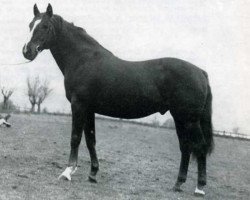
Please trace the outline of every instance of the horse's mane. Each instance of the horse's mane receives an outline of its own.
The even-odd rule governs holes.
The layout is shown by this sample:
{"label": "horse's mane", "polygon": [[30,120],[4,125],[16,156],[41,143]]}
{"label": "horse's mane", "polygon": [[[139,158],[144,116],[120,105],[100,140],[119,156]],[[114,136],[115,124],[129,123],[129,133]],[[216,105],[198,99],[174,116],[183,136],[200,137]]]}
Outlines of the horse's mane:
{"label": "horse's mane", "polygon": [[106,49],[101,45],[93,38],[86,32],[86,30],[81,27],[74,25],[74,23],[72,23],[68,22],[61,17],[62,16],[57,15],[53,15],[51,21],[54,27],[56,27],[60,29],[64,26],[66,26],[74,35],[78,37],[85,42],[91,45],[93,45],[101,47],[110,53],[111,53],[110,51]]}
{"label": "horse's mane", "polygon": [[64,25],[69,26],[67,27],[71,29],[70,30],[74,32],[75,36],[76,35],[85,41],[90,44],[100,45],[96,40],[89,35],[87,34],[86,30],[80,27],[74,25],[74,23],[70,23],[64,20],[64,22],[63,20]]}

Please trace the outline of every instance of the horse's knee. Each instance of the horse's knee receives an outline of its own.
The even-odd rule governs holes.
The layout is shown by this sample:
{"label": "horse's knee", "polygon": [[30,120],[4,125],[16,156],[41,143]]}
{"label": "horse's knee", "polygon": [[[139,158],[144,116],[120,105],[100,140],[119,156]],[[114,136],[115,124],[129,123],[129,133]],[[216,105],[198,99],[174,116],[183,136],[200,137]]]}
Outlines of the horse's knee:
{"label": "horse's knee", "polygon": [[81,135],[79,135],[75,134],[71,136],[71,147],[78,147],[81,141]]}
{"label": "horse's knee", "polygon": [[180,150],[182,154],[184,154],[188,155],[189,154],[190,156],[192,149],[192,145],[190,141],[186,139],[185,141],[183,138],[181,142],[180,140]]}

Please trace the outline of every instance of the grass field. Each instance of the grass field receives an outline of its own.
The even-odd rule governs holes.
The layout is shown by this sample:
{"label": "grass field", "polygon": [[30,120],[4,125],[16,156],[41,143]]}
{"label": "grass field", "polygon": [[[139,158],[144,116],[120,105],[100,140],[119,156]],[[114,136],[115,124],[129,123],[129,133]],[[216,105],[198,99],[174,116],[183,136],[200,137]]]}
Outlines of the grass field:
{"label": "grass field", "polygon": [[[36,200],[79,199],[109,200],[120,199],[151,199],[204,199],[200,197],[194,197],[193,193],[196,185],[197,176],[196,163],[192,160],[189,170],[188,179],[183,188],[184,192],[178,193],[172,192],[172,187],[175,182],[179,167],[180,155],[176,134],[173,130],[153,128],[139,125],[106,120],[96,119],[97,139],[97,151],[100,163],[100,170],[97,177],[99,182],[95,184],[87,181],[88,173],[90,169],[89,157],[84,140],[82,141],[79,153],[79,169],[73,176],[71,182],[56,179],[66,167],[70,148],[70,140],[71,118],[63,116],[33,115],[13,115],[10,121],[13,125],[12,129],[0,127],[0,200],[32,199]],[[250,142],[246,141],[215,137],[215,151],[208,160],[208,183],[205,199],[250,199]]]}

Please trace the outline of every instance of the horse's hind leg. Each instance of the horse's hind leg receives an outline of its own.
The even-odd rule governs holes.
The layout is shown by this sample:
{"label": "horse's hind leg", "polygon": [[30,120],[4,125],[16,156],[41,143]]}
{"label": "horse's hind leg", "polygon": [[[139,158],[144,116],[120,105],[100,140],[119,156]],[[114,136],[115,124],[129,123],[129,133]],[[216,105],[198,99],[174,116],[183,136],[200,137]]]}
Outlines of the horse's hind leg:
{"label": "horse's hind leg", "polygon": [[182,191],[181,189],[181,185],[186,181],[188,169],[190,157],[191,151],[189,147],[188,138],[185,132],[185,128],[184,128],[183,124],[179,123],[176,121],[175,120],[177,134],[178,136],[180,146],[181,154],[181,159],[179,171],[177,180],[173,189],[175,190],[173,191]]}
{"label": "horse's hind leg", "polygon": [[206,155],[200,155],[197,157],[198,171],[198,179],[197,188],[196,186],[195,194],[200,195],[205,195],[205,191],[204,193],[203,188],[206,184]]}
{"label": "horse's hind leg", "polygon": [[196,154],[198,166],[198,180],[196,192],[194,193],[203,195],[205,194],[202,189],[206,184],[206,158],[208,153],[211,153],[212,150],[214,145],[213,140],[212,120],[212,96],[210,87],[208,87],[208,93],[205,106],[201,118],[200,123],[205,142],[205,145],[203,142],[203,146],[199,146],[202,148],[200,148],[201,150],[197,153]]}
{"label": "horse's hind leg", "polygon": [[181,191],[180,187],[186,180],[188,168],[189,158],[190,160],[190,155],[192,152],[197,159],[198,169],[198,183],[195,192],[195,194],[201,195],[205,195],[203,188],[206,184],[206,145],[204,136],[200,124],[200,120],[197,119],[195,120],[183,122],[177,121],[175,120],[176,124],[176,128],[178,137],[179,138],[180,148],[182,155],[179,173],[176,184],[175,183],[174,190],[177,191]]}
{"label": "horse's hind leg", "polygon": [[88,113],[87,118],[87,122],[85,127],[84,128],[85,137],[86,141],[87,147],[88,148],[91,160],[91,170],[89,176],[89,181],[92,182],[96,182],[96,175],[99,169],[99,165],[97,156],[95,146],[96,142],[95,133],[95,117],[94,113]]}
{"label": "horse's hind leg", "polygon": [[190,135],[190,142],[192,146],[192,152],[194,156],[195,156],[197,160],[198,170],[198,183],[195,192],[195,194],[200,195],[205,195],[205,193],[203,190],[203,188],[206,184],[206,156],[207,152],[206,147],[206,142],[204,136],[203,131],[201,128],[200,121],[198,120],[199,121],[189,123],[188,126],[188,131]]}

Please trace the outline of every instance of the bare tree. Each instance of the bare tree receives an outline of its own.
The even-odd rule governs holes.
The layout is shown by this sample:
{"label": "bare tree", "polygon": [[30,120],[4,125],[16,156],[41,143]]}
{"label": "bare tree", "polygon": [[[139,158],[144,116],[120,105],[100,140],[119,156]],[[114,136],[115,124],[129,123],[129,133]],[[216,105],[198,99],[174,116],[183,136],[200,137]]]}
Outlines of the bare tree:
{"label": "bare tree", "polygon": [[42,112],[41,111],[41,105],[46,98],[48,97],[52,90],[52,89],[49,88],[49,82],[46,80],[45,80],[42,82],[39,77],[39,75],[32,80],[29,76],[27,79],[28,93],[29,100],[31,104],[31,112],[35,112],[35,106],[37,103],[38,107],[38,113]]}
{"label": "bare tree", "polygon": [[41,105],[46,98],[51,94],[52,91],[53,90],[49,88],[49,83],[46,79],[40,86],[38,91],[38,95],[37,102],[38,108],[37,112],[40,113],[41,111]]}
{"label": "bare tree", "polygon": [[38,91],[40,82],[38,75],[37,77],[35,77],[32,81],[30,77],[27,78],[27,84],[28,90],[27,94],[29,98],[30,104],[31,102],[31,110],[29,111],[34,112],[35,112],[35,106],[37,102]]}
{"label": "bare tree", "polygon": [[8,105],[9,99],[13,93],[14,91],[14,89],[13,88],[9,89],[7,89],[4,87],[1,88],[1,92],[2,94],[4,99],[3,102],[3,109],[6,109],[4,110],[8,109]]}

